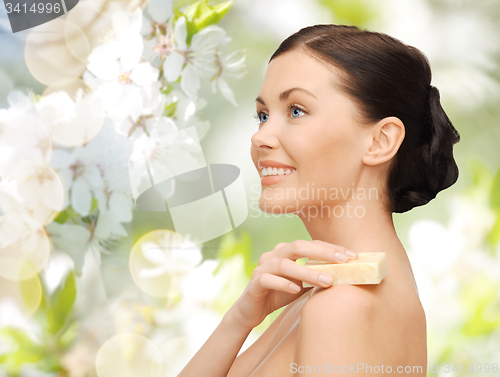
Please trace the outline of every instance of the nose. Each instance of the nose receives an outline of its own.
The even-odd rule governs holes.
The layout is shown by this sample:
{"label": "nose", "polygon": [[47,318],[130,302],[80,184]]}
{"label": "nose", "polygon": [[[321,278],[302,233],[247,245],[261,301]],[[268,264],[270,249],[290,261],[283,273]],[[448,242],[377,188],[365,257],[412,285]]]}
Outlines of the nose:
{"label": "nose", "polygon": [[279,148],[280,142],[279,144],[279,139],[277,135],[276,128],[268,121],[261,125],[259,129],[251,138],[252,146],[258,150],[269,149],[274,149]]}

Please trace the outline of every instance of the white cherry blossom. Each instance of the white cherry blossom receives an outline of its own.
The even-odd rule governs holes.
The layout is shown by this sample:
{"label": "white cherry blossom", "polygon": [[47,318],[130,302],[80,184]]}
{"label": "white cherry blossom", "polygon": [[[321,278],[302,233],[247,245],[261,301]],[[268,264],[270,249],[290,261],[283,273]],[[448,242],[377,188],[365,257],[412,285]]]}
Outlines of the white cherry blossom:
{"label": "white cherry blossom", "polygon": [[95,95],[101,99],[104,110],[112,117],[128,117],[137,118],[141,113],[145,95],[144,90],[158,80],[159,70],[148,62],[140,62],[143,51],[143,41],[140,31],[142,23],[142,12],[138,7],[130,22],[124,26],[122,31],[118,32],[111,41],[96,47],[89,56],[87,69],[96,79],[91,77],[87,74],[83,76],[88,85],[97,85]]}
{"label": "white cherry blossom", "polygon": [[211,25],[194,34],[188,47],[187,42],[187,30],[185,17],[180,17],[175,24],[174,30],[175,42],[175,50],[165,60],[163,67],[163,73],[166,79],[170,82],[174,82],[181,76],[181,89],[193,100],[197,100],[197,93],[201,84],[200,77],[211,77],[218,71],[215,61],[215,51],[225,33],[223,29],[215,25]]}
{"label": "white cherry blossom", "polygon": [[166,96],[161,93],[159,89],[160,83],[155,83],[148,88],[142,110],[141,115],[134,119],[131,117],[118,119],[114,119],[115,131],[134,141],[142,137],[155,138],[173,131],[177,130],[175,123],[170,117],[163,116],[164,111],[167,100]]}
{"label": "white cherry blossom", "polygon": [[51,163],[60,177],[63,184],[64,192],[64,197],[63,210],[70,204],[73,209],[82,216],[86,216],[90,213],[92,201],[92,193],[104,189],[104,183],[100,172],[94,162],[93,156],[88,154],[84,146],[77,147],[72,150],[56,149],[53,152]]}
{"label": "white cherry blossom", "polygon": [[239,79],[246,73],[242,69],[245,63],[245,56],[241,50],[237,51],[225,56],[221,56],[220,52],[217,50],[215,55],[216,57],[216,63],[219,69],[216,74],[211,78],[212,86],[212,90],[215,94],[217,86],[224,98],[235,106],[238,106],[233,93],[223,76],[230,76]]}

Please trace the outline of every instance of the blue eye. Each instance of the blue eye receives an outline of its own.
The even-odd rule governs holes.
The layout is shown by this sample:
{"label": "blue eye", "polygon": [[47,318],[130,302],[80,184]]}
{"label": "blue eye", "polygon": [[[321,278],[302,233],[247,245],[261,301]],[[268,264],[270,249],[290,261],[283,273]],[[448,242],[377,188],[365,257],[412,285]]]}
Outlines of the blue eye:
{"label": "blue eye", "polygon": [[260,123],[263,123],[267,121],[269,117],[269,115],[265,113],[261,112],[257,112],[254,116],[256,120]]}
{"label": "blue eye", "polygon": [[290,108],[291,112],[291,116],[294,118],[297,118],[305,114],[306,113],[302,110],[294,106],[291,106]]}

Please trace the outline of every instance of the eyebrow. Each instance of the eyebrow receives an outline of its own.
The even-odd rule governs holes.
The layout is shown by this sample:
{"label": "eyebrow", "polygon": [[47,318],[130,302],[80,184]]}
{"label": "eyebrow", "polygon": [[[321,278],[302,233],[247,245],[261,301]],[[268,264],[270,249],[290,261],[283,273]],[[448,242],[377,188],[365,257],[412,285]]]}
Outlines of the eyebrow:
{"label": "eyebrow", "polygon": [[[294,87],[283,92],[279,95],[279,99],[282,101],[285,101],[289,96],[292,92],[297,91],[301,91],[317,99],[317,97],[309,91],[305,89],[298,87]],[[256,101],[262,104],[262,105],[266,105],[265,104],[262,98],[257,96]]]}

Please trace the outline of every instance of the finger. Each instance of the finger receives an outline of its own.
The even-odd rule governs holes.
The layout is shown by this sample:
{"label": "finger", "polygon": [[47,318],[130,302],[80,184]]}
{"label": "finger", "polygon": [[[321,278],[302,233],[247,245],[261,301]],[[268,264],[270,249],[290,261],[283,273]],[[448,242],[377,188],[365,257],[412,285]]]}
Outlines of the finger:
{"label": "finger", "polygon": [[275,248],[275,250],[280,248],[288,244],[289,243],[280,242],[282,243],[278,243],[275,247],[274,250]]}
{"label": "finger", "polygon": [[286,278],[271,274],[272,273],[263,273],[259,279],[259,283],[262,288],[269,290],[273,290],[282,291],[288,293],[297,293],[301,291],[302,287],[286,279]]}
{"label": "finger", "polygon": [[325,246],[335,246],[341,250],[339,251],[341,251],[348,255],[350,259],[357,259],[358,257],[358,253],[352,250],[345,247],[339,246],[341,245],[336,245],[320,240],[313,240],[310,242],[313,242],[321,244]]}
{"label": "finger", "polygon": [[297,281],[303,281],[323,287],[328,287],[332,285],[333,278],[329,275],[313,269],[301,265],[287,258],[273,261],[262,267],[262,273],[266,275],[266,273],[289,279],[293,279]]}
{"label": "finger", "polygon": [[349,256],[345,252],[347,248],[325,242],[318,242],[302,240],[297,240],[279,248],[279,249],[272,251],[270,255],[275,259],[280,259],[287,258],[292,260],[296,260],[300,258],[306,257],[312,260],[326,261],[332,263],[344,263],[350,260]]}

